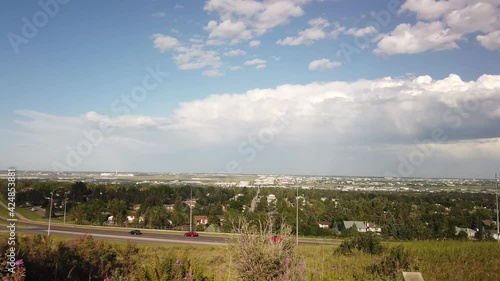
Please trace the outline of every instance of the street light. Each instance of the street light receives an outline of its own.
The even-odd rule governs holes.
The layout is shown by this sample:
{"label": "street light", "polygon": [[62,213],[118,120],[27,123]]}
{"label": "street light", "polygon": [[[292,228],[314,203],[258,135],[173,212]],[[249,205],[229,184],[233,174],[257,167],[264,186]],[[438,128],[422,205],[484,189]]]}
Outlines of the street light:
{"label": "street light", "polygon": [[184,203],[188,205],[189,205],[190,209],[190,225],[189,232],[192,232],[192,207],[193,203],[192,190],[192,186],[189,187],[191,188],[190,195],[191,199],[190,199],[189,203],[183,202]]}
{"label": "street light", "polygon": [[67,194],[70,192],[65,192],[64,208],[64,225],[66,222],[66,211],[67,207],[66,209],[67,201]]}
{"label": "street light", "polygon": [[497,242],[500,243],[500,232],[499,215],[499,206],[498,189],[498,182],[497,173],[495,173],[496,191],[496,199],[497,223]]}
{"label": "street light", "polygon": [[48,228],[47,232],[47,236],[51,236],[50,235],[51,219],[52,215],[53,196],[55,191],[57,188],[57,187],[49,193],[51,194],[50,200],[49,217]]}
{"label": "street light", "polygon": [[192,195],[192,185],[190,186],[191,188],[190,195],[191,197],[190,202],[189,206],[190,204],[190,232],[192,232],[192,206],[193,202]]}
{"label": "street light", "polygon": [[298,245],[298,235],[299,229],[298,231],[299,226],[299,222],[298,209],[299,211],[298,204],[298,187],[297,185],[296,192],[296,245]]}

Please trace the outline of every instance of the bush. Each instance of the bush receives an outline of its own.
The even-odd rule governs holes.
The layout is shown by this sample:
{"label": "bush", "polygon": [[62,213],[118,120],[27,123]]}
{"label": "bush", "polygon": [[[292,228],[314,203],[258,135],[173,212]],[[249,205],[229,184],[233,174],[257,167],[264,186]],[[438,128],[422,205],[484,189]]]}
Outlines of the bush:
{"label": "bush", "polygon": [[235,231],[240,234],[234,237],[228,247],[232,268],[236,271],[237,279],[242,280],[262,281],[275,280],[285,281],[292,280],[304,280],[305,264],[299,257],[296,251],[296,241],[290,236],[291,228],[283,223],[278,233],[278,237],[274,239],[273,226],[273,221],[269,220],[252,226],[246,220],[241,220]]}
{"label": "bush", "polygon": [[372,274],[393,279],[399,278],[402,275],[398,275],[403,271],[419,271],[418,261],[414,258],[411,255],[402,245],[398,246],[390,249],[389,253],[385,254],[382,259],[379,263],[374,265],[369,268]]}
{"label": "bush", "polygon": [[369,232],[370,233],[359,233],[355,235],[352,239],[343,241],[337,250],[344,255],[348,255],[358,251],[374,255],[377,255],[382,253],[384,249],[381,243],[381,238],[377,235],[373,233]]}

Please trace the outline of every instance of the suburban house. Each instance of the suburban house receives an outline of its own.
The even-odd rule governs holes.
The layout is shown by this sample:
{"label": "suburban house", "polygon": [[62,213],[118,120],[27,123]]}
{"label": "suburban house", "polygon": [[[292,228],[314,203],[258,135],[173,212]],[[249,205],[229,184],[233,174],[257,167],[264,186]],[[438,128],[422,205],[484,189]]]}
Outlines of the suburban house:
{"label": "suburban house", "polygon": [[207,225],[208,223],[208,216],[194,216],[194,221],[196,225]]}
{"label": "suburban house", "polygon": [[468,228],[455,227],[455,235],[457,235],[462,231],[466,233],[468,238],[474,238],[476,234],[476,231],[472,229]]}
{"label": "suburban house", "polygon": [[134,211],[138,211],[140,209],[141,205],[142,204],[132,204],[132,208]]}
{"label": "suburban house", "polygon": [[488,235],[492,238],[496,240],[500,240],[500,233],[497,232],[497,230],[485,230]]}
{"label": "suburban house", "polygon": [[330,222],[326,221],[319,221],[318,224],[320,228],[324,229],[328,229],[330,224]]}
{"label": "suburban house", "polygon": [[340,226],[340,230],[343,231],[348,229],[352,229],[352,228],[358,231],[359,232],[367,232],[367,228],[365,222],[361,221],[343,221],[342,225]]}
{"label": "suburban house", "polygon": [[373,223],[367,222],[365,222],[367,230],[368,231],[376,233],[380,233],[382,232],[382,228],[378,225]]}

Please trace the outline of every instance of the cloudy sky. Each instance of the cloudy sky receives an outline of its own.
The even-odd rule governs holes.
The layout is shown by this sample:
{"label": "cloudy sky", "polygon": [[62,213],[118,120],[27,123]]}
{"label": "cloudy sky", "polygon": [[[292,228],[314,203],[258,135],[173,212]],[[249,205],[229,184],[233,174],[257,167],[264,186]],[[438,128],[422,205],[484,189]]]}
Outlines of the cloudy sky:
{"label": "cloudy sky", "polygon": [[61,0],[17,1],[3,2],[0,12],[0,66],[1,95],[0,110],[0,167],[37,170],[132,171],[312,174],[323,175],[491,178],[500,168],[500,0],[344,0],[307,0],[105,1],[79,1]]}

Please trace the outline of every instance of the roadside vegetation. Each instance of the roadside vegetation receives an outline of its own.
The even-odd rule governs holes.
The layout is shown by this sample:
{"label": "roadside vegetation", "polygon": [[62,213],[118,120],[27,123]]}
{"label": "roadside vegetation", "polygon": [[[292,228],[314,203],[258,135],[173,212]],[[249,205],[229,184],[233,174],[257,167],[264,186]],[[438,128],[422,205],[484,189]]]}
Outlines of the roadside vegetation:
{"label": "roadside vegetation", "polygon": [[[89,236],[68,240],[49,238],[43,236],[19,235],[18,259],[23,261],[22,267],[26,274],[26,279],[8,279],[16,280],[105,280],[106,276],[110,280],[215,280],[325,280],[401,280],[401,270],[416,269],[423,274],[425,281],[452,280],[472,281],[481,280],[500,280],[500,245],[494,242],[424,241],[393,243],[383,243],[384,251],[378,254],[371,254],[360,250],[346,255],[339,252],[339,246],[323,245],[300,246],[295,249],[290,261],[282,260],[280,255],[274,256],[274,249],[280,249],[282,245],[275,245],[265,242],[261,245],[250,244],[244,247],[254,247],[271,254],[268,258],[252,259],[252,265],[266,269],[259,272],[275,272],[272,268],[280,268],[282,274],[259,275],[263,279],[246,279],[242,273],[247,272],[235,262],[234,253],[228,252],[238,245],[222,246],[140,245],[121,243],[112,243],[95,240]],[[285,279],[285,273],[297,270],[296,279]],[[1,244],[0,250],[5,251],[6,237],[4,233],[0,238]],[[278,263],[277,267],[270,267],[269,259],[275,257]],[[1,259],[2,269],[6,268],[4,259]],[[2,272],[1,276],[7,276],[6,272]],[[297,267],[288,269],[288,265]],[[244,258],[240,261],[249,261]]]}

